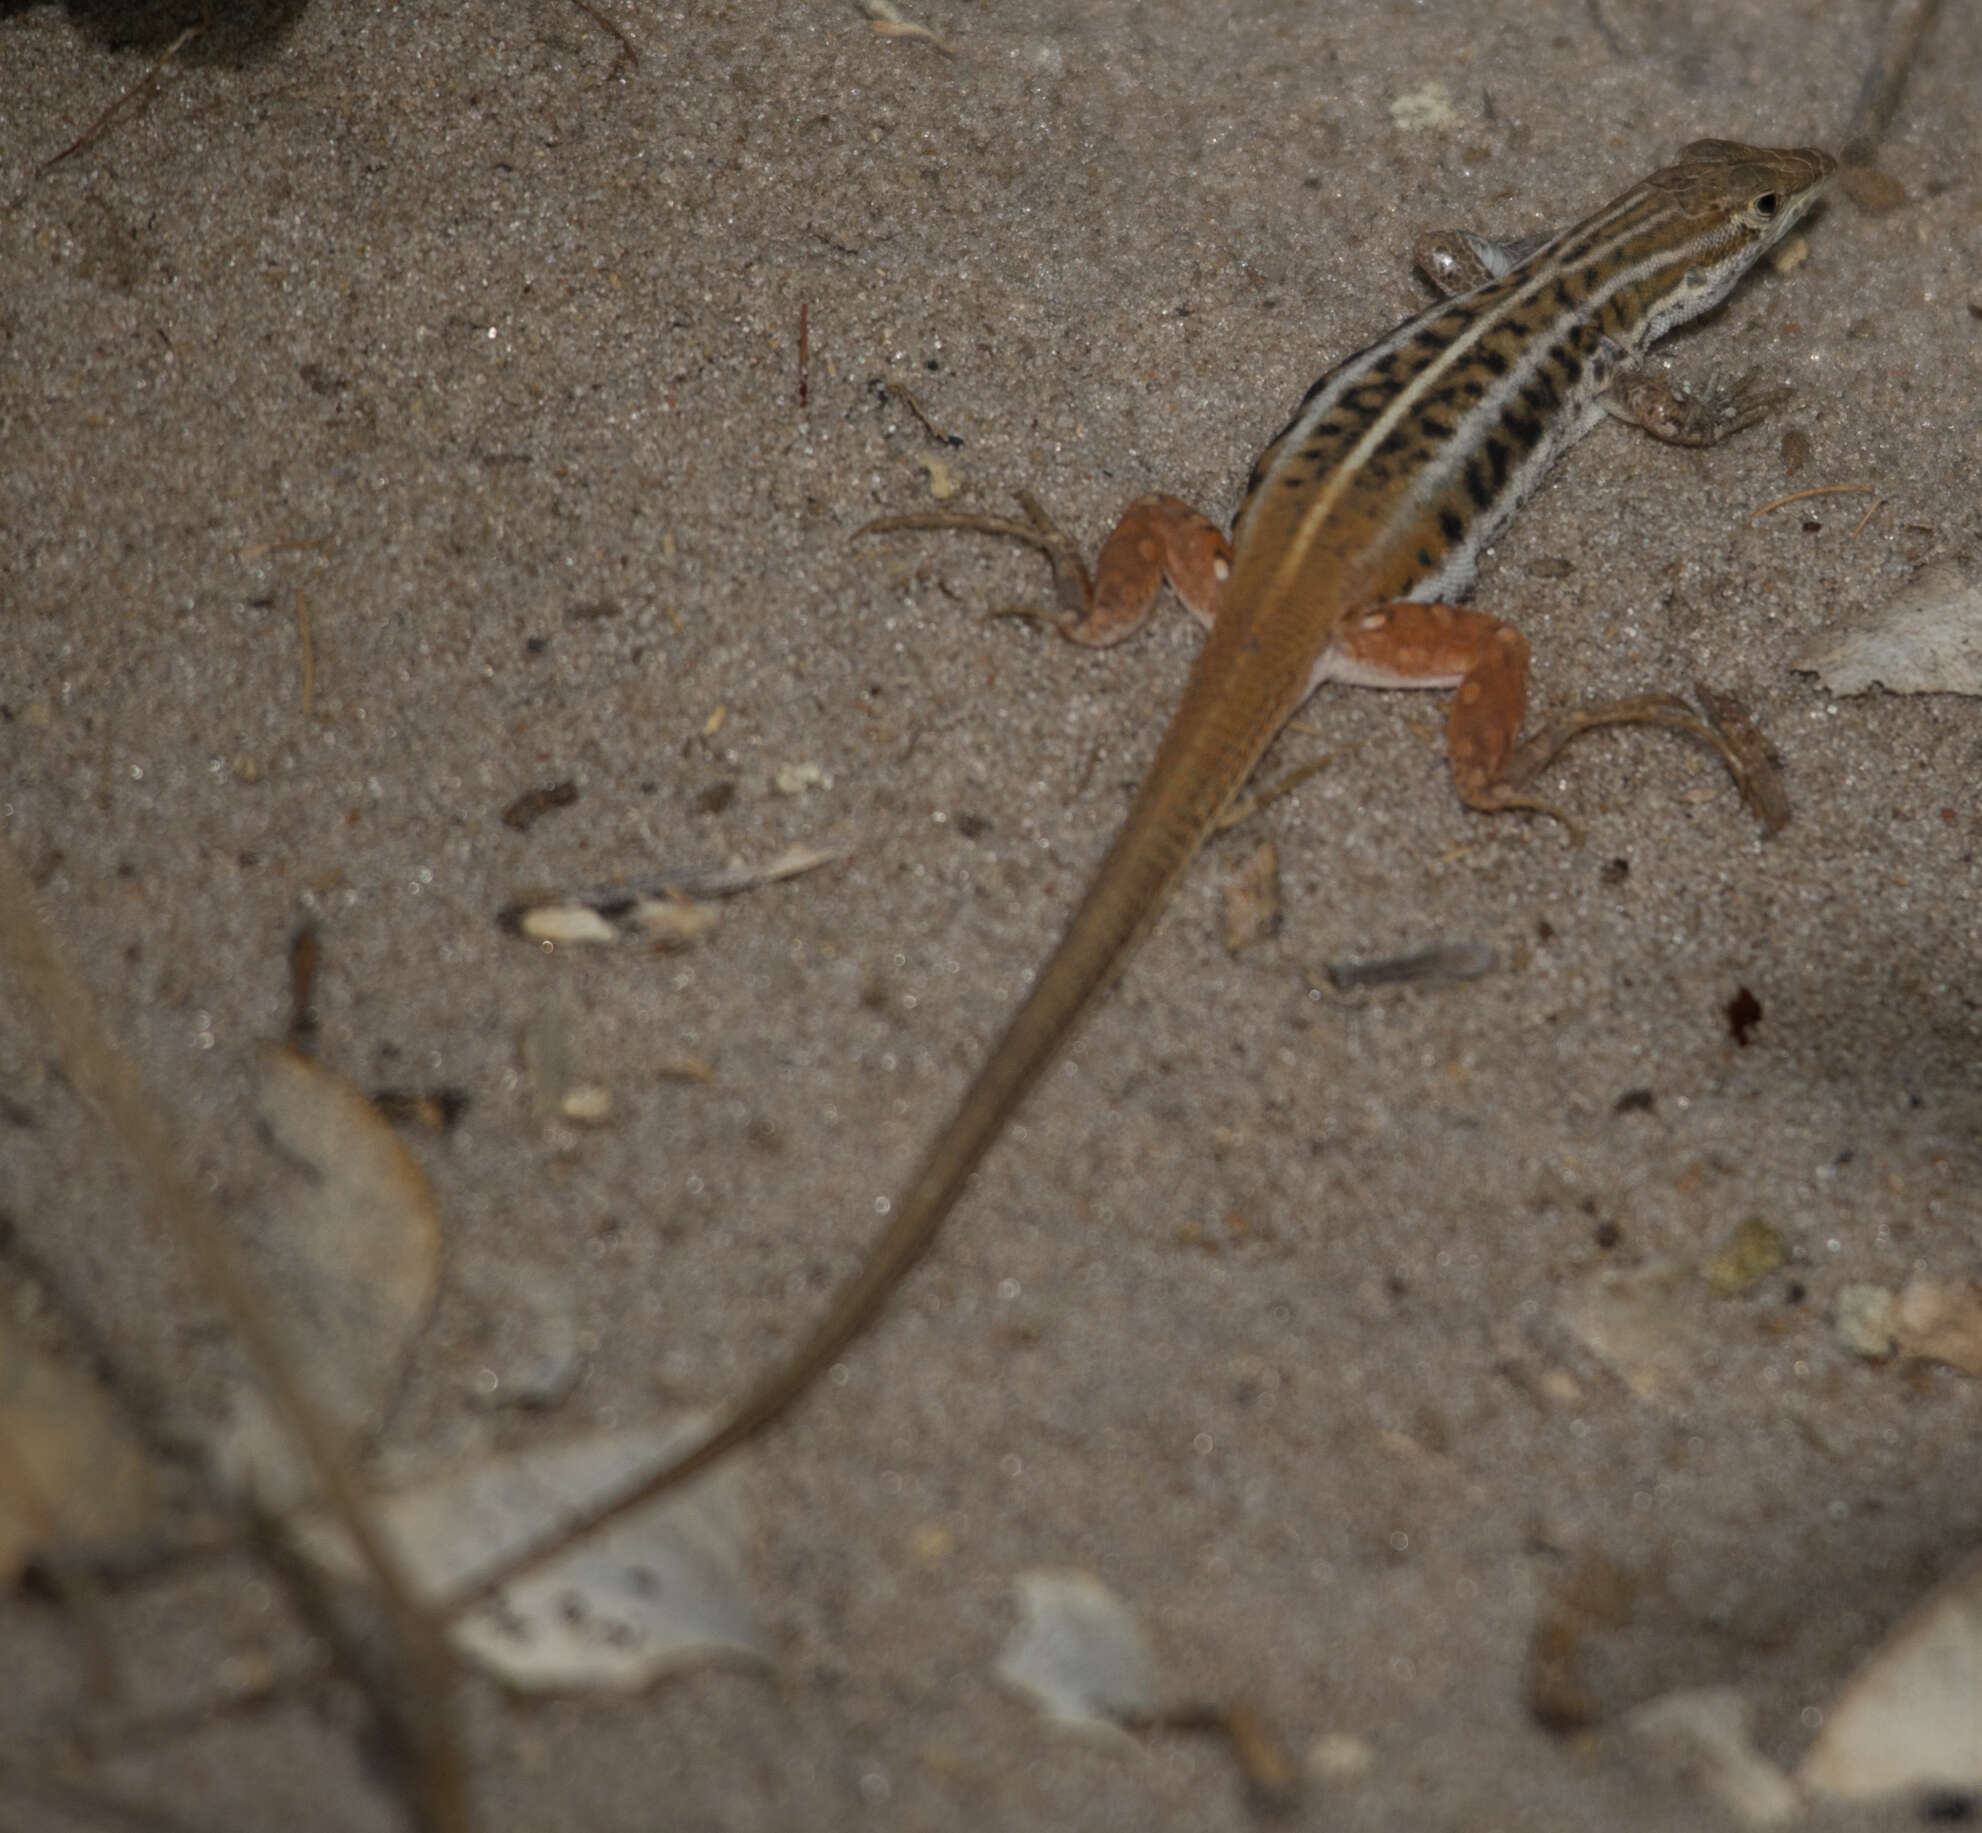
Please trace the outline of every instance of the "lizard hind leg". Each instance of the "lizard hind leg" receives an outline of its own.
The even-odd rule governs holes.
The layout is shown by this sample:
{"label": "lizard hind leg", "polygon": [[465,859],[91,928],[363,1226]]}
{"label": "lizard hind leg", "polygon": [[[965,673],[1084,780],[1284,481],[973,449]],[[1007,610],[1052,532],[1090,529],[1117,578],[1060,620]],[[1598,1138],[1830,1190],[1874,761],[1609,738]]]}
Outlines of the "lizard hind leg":
{"label": "lizard hind leg", "polygon": [[1534,772],[1518,779],[1511,777],[1526,705],[1530,647],[1517,628],[1482,612],[1448,604],[1400,601],[1376,606],[1345,621],[1326,660],[1326,677],[1358,685],[1404,688],[1455,688],[1447,720],[1447,752],[1455,788],[1466,805],[1484,811],[1522,810],[1549,815],[1580,839],[1576,825],[1562,810],[1522,792]]}
{"label": "lizard hind leg", "polygon": [[1523,809],[1550,814],[1578,837],[1576,825],[1560,811],[1525,792],[1570,742],[1589,730],[1626,725],[1658,726],[1690,738],[1716,754],[1767,832],[1774,833],[1788,820],[1788,805],[1765,745],[1729,702],[1720,710],[1703,688],[1709,719],[1674,694],[1650,693],[1593,704],[1558,717],[1521,744],[1518,739],[1525,712],[1529,650],[1519,630],[1484,613],[1452,605],[1398,602],[1377,606],[1348,620],[1339,633],[1325,669],[1326,676],[1356,684],[1399,687],[1456,687],[1448,718],[1448,752],[1456,789],[1468,806],[1483,810]]}
{"label": "lizard hind leg", "polygon": [[1148,495],[1131,503],[1102,547],[1091,583],[1077,548],[1032,496],[1017,492],[1026,521],[942,511],[880,518],[863,526],[859,535],[900,530],[963,530],[1021,541],[1045,554],[1054,574],[1056,609],[1012,605],[993,613],[1048,622],[1068,639],[1085,647],[1110,647],[1136,632],[1147,620],[1166,578],[1189,609],[1207,623],[1214,617],[1230,567],[1230,547],[1214,523],[1180,499],[1165,495]]}

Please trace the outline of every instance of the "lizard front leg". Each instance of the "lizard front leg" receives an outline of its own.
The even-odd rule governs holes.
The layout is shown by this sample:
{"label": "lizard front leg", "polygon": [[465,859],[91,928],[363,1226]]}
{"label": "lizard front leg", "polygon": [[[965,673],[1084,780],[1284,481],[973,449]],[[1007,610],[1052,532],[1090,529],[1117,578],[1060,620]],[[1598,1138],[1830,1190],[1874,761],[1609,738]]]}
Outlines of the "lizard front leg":
{"label": "lizard front leg", "polygon": [[1021,605],[1002,608],[993,614],[1023,616],[1051,624],[1070,640],[1087,647],[1112,647],[1144,625],[1166,579],[1188,608],[1208,625],[1215,615],[1230,568],[1230,546],[1216,525],[1181,499],[1160,493],[1144,496],[1129,505],[1101,549],[1091,583],[1077,548],[1028,493],[1016,492],[1026,521],[945,511],[876,518],[855,532],[860,535],[900,530],[961,530],[1017,540],[1044,553],[1053,570],[1057,609]]}
{"label": "lizard front leg", "polygon": [[[1622,350],[1606,343],[1606,356],[1616,369],[1598,400],[1612,417],[1637,427],[1665,443],[1698,448],[1714,445],[1766,417],[1790,397],[1792,389],[1766,385],[1751,371],[1724,385],[1711,378],[1697,394],[1682,390],[1663,374],[1635,366]],[[1553,238],[1548,234],[1501,243],[1466,230],[1446,229],[1424,233],[1413,246],[1413,262],[1420,274],[1441,294],[1452,298],[1502,277]]]}

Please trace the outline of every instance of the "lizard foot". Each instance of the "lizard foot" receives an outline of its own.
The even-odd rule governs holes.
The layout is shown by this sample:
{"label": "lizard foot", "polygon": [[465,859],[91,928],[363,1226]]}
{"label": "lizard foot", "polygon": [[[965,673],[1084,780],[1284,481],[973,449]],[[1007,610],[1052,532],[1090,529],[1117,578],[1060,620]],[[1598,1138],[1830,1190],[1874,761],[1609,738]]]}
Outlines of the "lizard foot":
{"label": "lizard foot", "polygon": [[1092,580],[1075,546],[1032,496],[1017,492],[1026,521],[942,511],[881,518],[865,525],[858,534],[905,529],[963,530],[1017,540],[1044,553],[1053,570],[1057,608],[1006,606],[992,616],[1018,616],[1049,624],[1069,640],[1086,647],[1110,647],[1142,628],[1166,579],[1189,609],[1207,623],[1215,616],[1230,562],[1230,547],[1215,525],[1179,498],[1148,495],[1131,504],[1102,548]]}
{"label": "lizard foot", "polygon": [[1791,397],[1792,389],[1764,384],[1758,372],[1750,371],[1724,385],[1711,378],[1697,395],[1681,391],[1662,375],[1630,371],[1612,379],[1605,404],[1615,416],[1635,425],[1666,443],[1689,447],[1709,447],[1760,421]]}
{"label": "lizard foot", "polygon": [[1027,520],[1023,520],[948,511],[933,511],[876,518],[855,531],[855,537],[902,530],[974,532],[1018,541],[1043,553],[1052,570],[1058,608],[1015,605],[1000,608],[989,615],[1019,617],[1047,624],[1077,641],[1092,613],[1093,587],[1078,549],[1028,491],[1014,492]]}
{"label": "lizard foot", "polygon": [[1532,782],[1569,743],[1586,731],[1617,725],[1652,725],[1677,732],[1708,748],[1721,760],[1746,804],[1772,835],[1788,820],[1788,801],[1765,742],[1733,700],[1703,694],[1714,720],[1703,719],[1683,698],[1662,691],[1597,704],[1569,713],[1545,726],[1519,748],[1502,772],[1496,787],[1518,792]]}

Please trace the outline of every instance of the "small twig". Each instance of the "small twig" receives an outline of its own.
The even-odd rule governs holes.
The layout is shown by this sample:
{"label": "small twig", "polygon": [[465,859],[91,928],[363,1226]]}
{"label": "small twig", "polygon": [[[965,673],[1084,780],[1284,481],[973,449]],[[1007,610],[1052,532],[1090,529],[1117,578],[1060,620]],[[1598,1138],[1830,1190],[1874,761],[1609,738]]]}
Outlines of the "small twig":
{"label": "small twig", "polygon": [[1852,531],[1849,539],[1854,540],[1862,533],[1879,509],[1884,506],[1884,498],[1875,498]]}
{"label": "small twig", "polygon": [[287,960],[290,988],[290,1016],[286,1037],[292,1046],[307,1054],[313,1047],[318,1027],[314,1000],[319,953],[319,931],[315,921],[305,919],[291,936]]}
{"label": "small twig", "polygon": [[798,320],[798,404],[802,414],[807,410],[809,378],[809,323],[808,302],[801,301]]}
{"label": "small twig", "polygon": [[281,538],[254,543],[239,551],[237,558],[244,563],[252,562],[275,552],[320,550],[328,544],[324,537],[311,538]]}
{"label": "small twig", "polygon": [[1874,486],[1823,486],[1809,488],[1777,498],[1755,510],[1749,518],[1748,525],[1752,527],[1765,515],[1784,506],[1823,496],[1847,494],[1877,495]]}
{"label": "small twig", "polygon": [[1182,1703],[1147,1713],[1128,1715],[1121,1720],[1127,1729],[1188,1734],[1209,1734],[1225,1741],[1259,1809],[1274,1817],[1291,1809],[1302,1795],[1301,1772],[1276,1728],[1261,1710],[1245,1700],[1228,1703]]}
{"label": "small twig", "polygon": [[626,32],[587,0],[571,0],[573,4],[618,42],[619,48],[608,74],[608,81],[618,74],[622,63],[637,68],[639,63],[639,56],[633,41]]}
{"label": "small twig", "polygon": [[895,383],[890,391],[900,398],[919,421],[928,437],[934,442],[953,448],[960,448],[964,442],[960,436],[943,432],[933,421],[912,391],[900,383]]}
{"label": "small twig", "polygon": [[300,697],[300,716],[306,723],[313,717],[313,699],[315,664],[312,630],[309,608],[303,595],[299,590],[295,595],[294,614],[300,640],[302,677]]}
{"label": "small twig", "polygon": [[[1395,985],[1467,981],[1483,977],[1497,967],[1497,954],[1491,946],[1471,940],[1433,944],[1412,952],[1390,957],[1347,959],[1327,964],[1324,971],[1329,984],[1339,993]],[[1309,986],[1317,984],[1309,975]]]}
{"label": "small twig", "polygon": [[94,142],[120,113],[151,86],[169,61],[187,44],[201,35],[205,28],[203,24],[185,28],[137,81],[112,102],[83,133],[61,150],[34,168],[33,176],[36,180]]}

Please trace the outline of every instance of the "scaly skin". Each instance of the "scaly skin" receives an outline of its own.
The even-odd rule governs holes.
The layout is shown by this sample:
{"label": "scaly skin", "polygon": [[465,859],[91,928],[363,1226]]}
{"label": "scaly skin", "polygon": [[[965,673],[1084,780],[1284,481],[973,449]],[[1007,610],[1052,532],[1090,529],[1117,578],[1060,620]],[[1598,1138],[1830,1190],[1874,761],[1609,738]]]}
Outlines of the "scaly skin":
{"label": "scaly skin", "polygon": [[[1455,687],[1447,737],[1456,789],[1476,809],[1541,808],[1519,792],[1568,734],[1601,723],[1659,723],[1687,730],[1737,763],[1714,731],[1660,696],[1584,710],[1564,733],[1517,750],[1526,697],[1527,645],[1513,626],[1446,602],[1470,587],[1479,553],[1503,528],[1557,455],[1608,413],[1683,444],[1707,444],[1757,417],[1759,396],[1743,388],[1703,408],[1630,369],[1657,336],[1714,305],[1815,200],[1835,163],[1825,153],[1701,141],[1591,217],[1508,265],[1490,243],[1439,263],[1479,283],[1417,316],[1325,375],[1255,466],[1229,549],[1211,524],[1171,497],[1135,503],[1104,550],[1091,597],[1066,544],[1028,502],[1029,524],[944,515],[901,517],[871,527],[973,527],[1030,541],[1053,555],[1067,612],[1053,620],[1078,642],[1115,642],[1141,623],[1165,576],[1212,626],[1155,759],[1060,943],[930,1147],[861,1268],[805,1343],[698,1446],[593,1514],[600,1522],[690,1478],[779,1419],[869,1323],[937,1234],[981,1159],[1162,911],[1177,881],[1285,722],[1323,679],[1392,686]],[[508,1577],[543,1555],[540,1548],[512,1564]]]}

